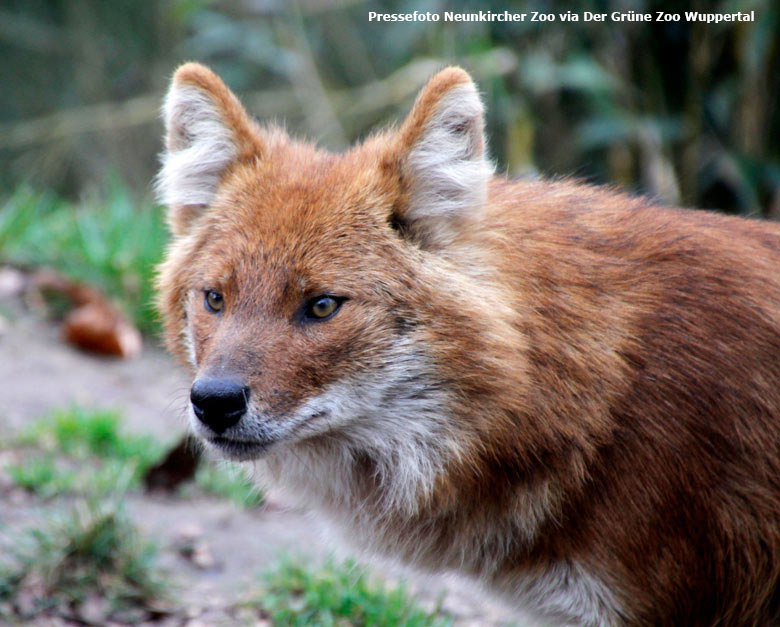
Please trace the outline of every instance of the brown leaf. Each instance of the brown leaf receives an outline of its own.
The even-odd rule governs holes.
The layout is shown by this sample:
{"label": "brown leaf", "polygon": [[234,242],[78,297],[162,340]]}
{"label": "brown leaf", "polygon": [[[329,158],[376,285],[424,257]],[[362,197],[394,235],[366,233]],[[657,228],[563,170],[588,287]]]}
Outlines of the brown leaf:
{"label": "brown leaf", "polygon": [[63,336],[66,341],[83,350],[100,354],[129,358],[138,354],[141,349],[141,336],[137,329],[114,307],[101,297],[74,309],[65,319],[63,325]]}
{"label": "brown leaf", "polygon": [[70,279],[51,269],[40,269],[33,274],[30,283],[42,306],[48,305],[50,311],[60,309],[68,312],[63,321],[63,337],[66,341],[83,350],[99,354],[127,358],[137,355],[141,351],[142,342],[140,333],[134,326],[97,288]]}

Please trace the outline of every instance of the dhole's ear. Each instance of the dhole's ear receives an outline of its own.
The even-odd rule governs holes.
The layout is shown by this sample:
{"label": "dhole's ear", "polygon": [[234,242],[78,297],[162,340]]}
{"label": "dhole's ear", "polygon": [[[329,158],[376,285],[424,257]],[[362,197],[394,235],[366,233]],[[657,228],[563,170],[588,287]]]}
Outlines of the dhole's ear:
{"label": "dhole's ear", "polygon": [[403,124],[397,136],[402,183],[407,193],[408,202],[392,218],[422,246],[433,248],[445,246],[463,226],[480,215],[486,199],[488,182],[494,170],[485,155],[484,118],[483,106],[476,88],[469,75],[461,68],[451,67],[438,72],[421,91],[411,112]]}
{"label": "dhole's ear", "polygon": [[156,187],[160,201],[169,207],[169,222],[174,234],[184,234],[191,223],[212,201],[222,177],[234,163],[261,153],[262,148],[258,129],[234,95],[212,71],[198,63],[188,63],[178,68],[173,77],[163,108],[166,132],[166,150],[162,157],[162,167],[157,178]]}

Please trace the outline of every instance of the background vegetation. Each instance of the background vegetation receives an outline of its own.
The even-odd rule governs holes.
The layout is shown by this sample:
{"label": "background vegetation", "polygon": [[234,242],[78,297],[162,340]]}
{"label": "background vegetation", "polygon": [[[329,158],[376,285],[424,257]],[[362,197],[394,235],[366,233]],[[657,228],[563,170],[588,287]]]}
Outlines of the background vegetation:
{"label": "background vegetation", "polygon": [[[456,62],[471,70],[487,99],[492,155],[511,175],[574,175],[602,183],[616,183],[677,203],[780,218],[780,103],[778,99],[780,6],[772,0],[728,0],[680,2],[661,0],[589,0],[576,5],[556,0],[501,2],[446,0],[359,1],[355,0],[197,0],[80,2],[65,0],[7,0],[0,11],[0,79],[5,87],[0,102],[0,188],[11,189],[24,180],[75,199],[116,171],[135,193],[146,194],[155,169],[161,129],[158,114],[160,99],[172,70],[183,60],[197,59],[213,66],[259,118],[284,118],[289,128],[336,150],[365,135],[375,125],[403,114],[424,79],[442,64]],[[676,22],[652,23],[575,22],[531,23],[369,23],[368,11],[506,10],[521,12],[610,11],[755,11],[755,22],[711,24]]]}

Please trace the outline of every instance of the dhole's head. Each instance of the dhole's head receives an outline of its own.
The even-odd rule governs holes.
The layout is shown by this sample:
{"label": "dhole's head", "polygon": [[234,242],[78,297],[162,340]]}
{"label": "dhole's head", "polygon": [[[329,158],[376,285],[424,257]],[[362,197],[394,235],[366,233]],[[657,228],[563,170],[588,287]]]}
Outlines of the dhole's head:
{"label": "dhole's head", "polygon": [[218,77],[202,65],[186,64],[176,72],[164,105],[167,147],[158,181],[159,194],[168,208],[173,238],[158,279],[168,347],[194,370],[190,417],[195,433],[226,456],[245,460],[291,444],[343,442],[357,451],[379,449],[395,456],[448,441],[457,446],[446,416],[462,400],[462,372],[469,372],[481,348],[470,339],[479,335],[490,305],[475,296],[467,273],[470,234],[480,219],[492,170],[484,154],[482,104],[467,73],[452,67],[435,75],[420,94],[408,118],[398,129],[376,135],[344,154],[332,154],[290,139],[282,130],[257,126]]}

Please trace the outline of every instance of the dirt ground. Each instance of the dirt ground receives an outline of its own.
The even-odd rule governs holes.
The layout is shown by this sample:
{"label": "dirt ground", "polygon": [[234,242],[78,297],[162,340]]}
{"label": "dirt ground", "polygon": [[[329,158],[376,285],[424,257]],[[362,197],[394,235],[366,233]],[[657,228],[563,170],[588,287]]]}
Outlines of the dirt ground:
{"label": "dirt ground", "polygon": [[[252,585],[258,583],[258,575],[286,551],[318,561],[335,549],[338,556],[344,552],[324,542],[316,517],[273,500],[254,510],[241,509],[223,499],[191,499],[156,497],[134,494],[129,497],[128,508],[135,522],[162,547],[161,562],[170,574],[185,611],[179,624],[196,625],[231,624],[229,610]],[[16,307],[0,311],[0,388],[4,402],[0,408],[0,439],[5,439],[51,409],[75,404],[121,410],[128,430],[149,434],[173,442],[185,429],[184,413],[189,385],[184,375],[159,348],[147,343],[140,357],[127,361],[94,357],[74,350],[60,340],[58,327]],[[487,598],[471,582],[403,573],[404,578],[426,606],[433,607],[444,595],[443,609],[454,616],[456,626],[509,625],[509,615],[494,601]],[[18,491],[0,491],[0,530],[22,526],[34,516],[35,498],[20,496]],[[183,536],[198,537],[213,558],[212,566],[199,569],[176,549]],[[395,581],[401,574],[376,566],[372,571]]]}

